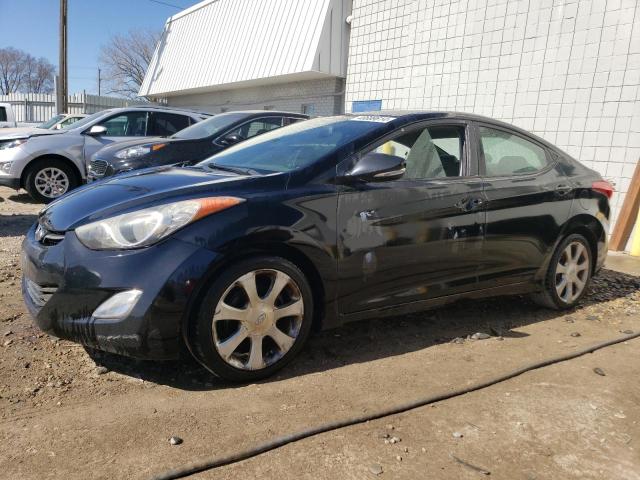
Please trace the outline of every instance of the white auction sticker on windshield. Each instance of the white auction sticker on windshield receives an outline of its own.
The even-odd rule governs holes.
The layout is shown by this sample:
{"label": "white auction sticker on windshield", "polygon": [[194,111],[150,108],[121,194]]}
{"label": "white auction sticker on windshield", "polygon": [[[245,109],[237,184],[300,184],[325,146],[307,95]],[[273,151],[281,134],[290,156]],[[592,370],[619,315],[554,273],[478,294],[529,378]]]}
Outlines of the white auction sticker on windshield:
{"label": "white auction sticker on windshield", "polygon": [[385,116],[371,115],[362,115],[360,116],[352,117],[351,120],[358,121],[362,121],[382,123],[387,123],[392,121],[396,118],[394,117]]}

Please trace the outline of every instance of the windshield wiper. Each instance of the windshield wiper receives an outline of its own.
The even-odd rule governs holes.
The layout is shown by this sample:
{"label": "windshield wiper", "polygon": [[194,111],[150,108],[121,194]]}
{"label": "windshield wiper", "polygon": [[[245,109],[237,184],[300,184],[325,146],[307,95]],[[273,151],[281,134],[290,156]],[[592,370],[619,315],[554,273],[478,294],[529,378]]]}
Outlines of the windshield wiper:
{"label": "windshield wiper", "polygon": [[212,162],[213,163],[206,164],[208,168],[221,170],[230,172],[242,175],[258,175],[258,172],[254,170],[249,168],[237,167],[233,167],[224,165],[220,165]]}

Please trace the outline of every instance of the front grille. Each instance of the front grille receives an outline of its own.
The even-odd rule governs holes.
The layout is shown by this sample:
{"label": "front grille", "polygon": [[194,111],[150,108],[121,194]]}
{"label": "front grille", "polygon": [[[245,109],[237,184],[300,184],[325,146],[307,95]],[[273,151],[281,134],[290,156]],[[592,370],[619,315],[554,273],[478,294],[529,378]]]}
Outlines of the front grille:
{"label": "front grille", "polygon": [[108,164],[106,161],[100,160],[93,160],[90,162],[89,169],[90,173],[91,173],[95,176],[101,176],[105,174]]}
{"label": "front grille", "polygon": [[38,224],[35,233],[35,237],[38,242],[45,245],[54,245],[58,243],[64,239],[64,233],[59,233],[50,231],[45,228],[42,224]]}
{"label": "front grille", "polygon": [[58,287],[52,286],[41,286],[29,279],[26,279],[26,290],[28,294],[31,301],[36,307],[41,308],[47,303],[52,296],[57,291]]}

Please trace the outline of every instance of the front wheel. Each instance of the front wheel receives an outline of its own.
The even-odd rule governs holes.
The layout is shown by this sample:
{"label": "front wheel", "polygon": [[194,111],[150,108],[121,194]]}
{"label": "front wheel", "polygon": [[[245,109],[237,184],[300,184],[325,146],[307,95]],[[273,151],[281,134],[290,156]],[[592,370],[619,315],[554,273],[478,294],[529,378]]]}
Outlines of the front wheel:
{"label": "front wheel", "polygon": [[313,300],[310,287],[303,273],[291,262],[279,257],[258,257],[240,262],[226,270],[206,291],[190,333],[191,351],[199,362],[214,374],[231,381],[248,382],[268,377],[291,361],[301,350],[310,333],[313,313]]}
{"label": "front wheel", "polygon": [[25,188],[31,197],[35,200],[44,203],[48,203],[80,185],[80,181],[72,167],[65,162],[57,159],[42,159],[33,164],[29,169],[25,181]]}
{"label": "front wheel", "polygon": [[556,309],[567,309],[576,305],[585,294],[591,279],[592,265],[592,255],[590,247],[586,239],[581,234],[570,234],[558,246],[550,262],[545,279],[543,291],[533,295],[534,301],[543,306]]}

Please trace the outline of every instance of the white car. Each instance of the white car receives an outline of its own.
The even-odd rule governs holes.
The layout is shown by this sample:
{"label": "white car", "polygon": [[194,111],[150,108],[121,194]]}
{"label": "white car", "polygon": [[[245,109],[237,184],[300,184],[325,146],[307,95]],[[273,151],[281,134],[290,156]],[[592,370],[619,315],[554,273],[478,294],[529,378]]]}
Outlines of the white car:
{"label": "white car", "polygon": [[87,116],[86,114],[58,114],[53,117],[47,121],[37,126],[36,128],[43,129],[59,130],[67,127]]}
{"label": "white car", "polygon": [[0,128],[14,128],[18,126],[16,122],[14,113],[10,104],[8,103],[0,103]]}
{"label": "white car", "polygon": [[18,136],[29,136],[43,133],[43,130],[58,130],[69,127],[69,126],[87,116],[86,114],[58,114],[45,122],[34,126],[29,124],[24,124],[15,128],[6,128],[0,131],[0,139],[5,138],[9,136],[13,137]]}

